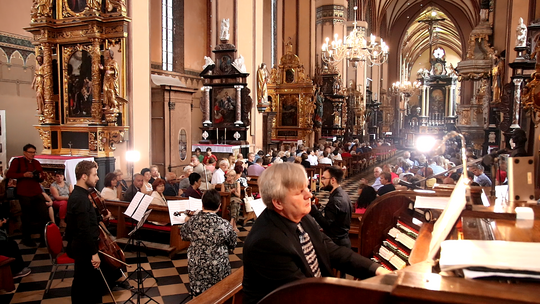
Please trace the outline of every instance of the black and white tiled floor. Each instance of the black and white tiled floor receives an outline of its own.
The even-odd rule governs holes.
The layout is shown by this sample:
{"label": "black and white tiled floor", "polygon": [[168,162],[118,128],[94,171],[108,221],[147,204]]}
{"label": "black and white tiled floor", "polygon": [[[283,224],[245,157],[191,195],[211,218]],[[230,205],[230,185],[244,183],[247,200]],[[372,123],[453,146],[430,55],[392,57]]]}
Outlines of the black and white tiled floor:
{"label": "black and white tiled floor", "polygon": [[[26,277],[15,279],[16,291],[9,293],[0,290],[0,304],[16,303],[39,304],[58,304],[71,303],[70,292],[73,276],[73,267],[69,267],[67,271],[62,268],[56,273],[49,292],[45,295],[45,290],[52,268],[50,257],[45,247],[31,248],[18,244],[27,267],[31,267],[32,273]],[[144,282],[144,287],[151,288],[146,293],[159,303],[179,303],[189,296],[189,282],[187,266],[187,253],[184,251],[178,254],[171,259],[159,252],[149,250],[148,254],[143,252],[141,259],[141,266],[157,278],[158,282],[150,278]],[[365,178],[371,183],[374,179],[372,174],[374,165],[361,173],[346,179],[341,185],[349,194],[353,203],[357,198],[358,183],[361,178]],[[243,243],[253,224],[249,223],[245,227],[239,226],[238,244],[229,258],[234,272],[242,266]],[[122,304],[133,294],[128,289],[112,290],[117,302]],[[126,251],[126,262],[135,266],[131,269],[136,269],[137,260],[135,252]],[[320,204],[326,204],[329,192],[319,192],[314,194],[320,199]],[[103,295],[103,303],[114,303],[109,295]],[[136,286],[136,281],[130,281],[131,286]],[[143,303],[149,300],[146,298]],[[395,161],[393,157],[390,161]]]}

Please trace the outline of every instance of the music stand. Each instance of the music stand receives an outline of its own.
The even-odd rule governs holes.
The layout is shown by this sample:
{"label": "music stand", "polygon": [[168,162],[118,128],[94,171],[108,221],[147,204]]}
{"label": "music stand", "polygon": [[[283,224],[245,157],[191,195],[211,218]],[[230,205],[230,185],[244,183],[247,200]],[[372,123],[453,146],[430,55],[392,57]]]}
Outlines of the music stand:
{"label": "music stand", "polygon": [[[129,234],[131,241],[136,242],[137,268],[123,281],[125,282],[130,279],[137,280],[137,289],[133,293],[129,299],[123,303],[136,303],[132,300],[137,294],[137,304],[139,304],[142,297],[146,297],[149,299],[145,303],[152,301],[159,303],[151,297],[146,294],[146,293],[151,287],[145,290],[144,283],[145,280],[150,277],[154,279],[157,283],[158,280],[149,272],[142,267],[141,262],[141,247],[146,245],[140,240],[136,237],[137,233],[146,221],[152,210],[153,209],[148,209],[141,218],[133,230]],[[143,278],[143,272],[147,274]],[[135,279],[131,278],[136,275]]]}

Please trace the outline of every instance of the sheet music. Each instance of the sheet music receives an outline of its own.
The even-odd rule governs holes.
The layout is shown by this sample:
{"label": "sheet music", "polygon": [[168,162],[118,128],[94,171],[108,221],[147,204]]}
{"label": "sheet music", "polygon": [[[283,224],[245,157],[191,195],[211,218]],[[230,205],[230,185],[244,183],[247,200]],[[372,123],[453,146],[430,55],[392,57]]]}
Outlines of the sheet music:
{"label": "sheet music", "polygon": [[198,199],[190,197],[189,198],[189,207],[187,210],[193,211],[202,210],[202,199]]}
{"label": "sheet music", "polygon": [[153,197],[146,195],[142,192],[138,192],[134,197],[130,203],[124,214],[131,218],[132,218],[140,222],[153,199]]}
{"label": "sheet music", "polygon": [[415,201],[414,208],[427,209],[437,209],[444,210],[446,207],[450,199],[450,197],[429,197],[417,196]]}
{"label": "sheet music", "polygon": [[[188,209],[189,205],[189,200],[169,200],[167,203],[168,207],[171,224],[172,225],[176,225],[183,224],[185,223],[186,215],[182,212]],[[174,215],[176,214],[181,214],[179,215]]]}
{"label": "sheet music", "polygon": [[256,200],[252,200],[251,203],[253,210],[255,213],[258,218],[262,212],[266,209],[266,205],[263,203],[262,199],[254,199]]}

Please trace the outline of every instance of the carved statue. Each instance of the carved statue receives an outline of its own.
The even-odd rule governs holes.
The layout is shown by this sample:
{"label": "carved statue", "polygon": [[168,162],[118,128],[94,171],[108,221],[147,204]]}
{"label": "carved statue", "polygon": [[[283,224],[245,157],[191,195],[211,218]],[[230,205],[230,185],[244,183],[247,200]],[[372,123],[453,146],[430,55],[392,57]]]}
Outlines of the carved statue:
{"label": "carved statue", "polygon": [[106,7],[108,12],[110,12],[115,8],[116,8],[118,12],[126,12],[127,9],[126,8],[125,0],[106,0]]}
{"label": "carved statue", "polygon": [[235,60],[232,65],[239,71],[237,72],[243,73],[247,73],[247,70],[244,62],[244,58],[242,55],[238,55],[240,56],[236,59]]}
{"label": "carved statue", "polygon": [[34,76],[32,83],[32,87],[36,92],[37,110],[39,115],[43,115],[44,103],[44,75],[43,56],[40,55],[36,57],[37,63]]}
{"label": "carved statue", "polygon": [[245,125],[249,126],[250,124],[250,112],[252,108],[252,101],[251,94],[250,96],[251,91],[248,87],[244,87],[241,92],[242,96],[242,103],[241,107],[242,107],[241,115],[241,119],[244,124]]}
{"label": "carved statue", "polygon": [[332,88],[333,90],[333,94],[336,95],[340,94],[341,83],[340,79],[336,76],[334,79]]}
{"label": "carved statue", "polygon": [[316,105],[315,112],[314,123],[315,127],[321,127],[322,125],[323,109],[324,99],[323,95],[320,90],[320,86],[317,90],[315,97],[315,107]]}
{"label": "carved statue", "polygon": [[523,18],[520,17],[518,27],[517,25],[516,32],[517,35],[516,40],[516,47],[525,47],[526,45],[527,32],[527,28],[523,21]]}
{"label": "carved statue", "polygon": [[105,58],[105,66],[101,66],[99,67],[105,71],[103,81],[103,103],[106,109],[110,111],[115,113],[119,112],[118,107],[118,103],[115,96],[119,96],[119,85],[118,83],[119,71],[117,62],[114,59],[114,52],[109,49],[104,52]]}
{"label": "carved statue", "polygon": [[202,70],[206,69],[207,66],[211,65],[215,65],[215,63],[210,57],[204,56],[205,62],[205,63],[202,68],[204,69]]}
{"label": "carved statue", "polygon": [[265,63],[261,63],[261,64],[257,72],[257,83],[258,89],[257,94],[258,104],[266,104],[268,101],[268,93],[267,88],[268,78],[268,74],[269,74]]}
{"label": "carved statue", "polygon": [[230,37],[229,30],[229,20],[228,18],[226,19],[222,19],[221,24],[220,40],[224,41],[228,41]]}
{"label": "carved statue", "polygon": [[52,13],[52,0],[34,0],[32,10],[32,18],[35,19],[39,17],[51,17]]}
{"label": "carved statue", "polygon": [[498,54],[496,52],[494,56],[495,58],[492,70],[492,77],[493,101],[495,102],[499,102],[500,100],[501,94],[502,82],[504,78],[504,59],[502,55],[503,54]]}
{"label": "carved statue", "polygon": [[101,10],[101,0],[87,0],[87,7],[92,10],[99,11]]}

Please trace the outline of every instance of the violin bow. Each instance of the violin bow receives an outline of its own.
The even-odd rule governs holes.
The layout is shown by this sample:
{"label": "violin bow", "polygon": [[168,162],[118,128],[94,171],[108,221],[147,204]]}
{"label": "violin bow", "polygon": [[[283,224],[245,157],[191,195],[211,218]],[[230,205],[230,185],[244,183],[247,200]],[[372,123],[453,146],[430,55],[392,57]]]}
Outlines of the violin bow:
{"label": "violin bow", "polygon": [[110,258],[128,267],[132,267],[132,265],[130,265],[112,256],[108,254],[103,252],[104,251],[99,250],[98,252],[109,258]]}
{"label": "violin bow", "polygon": [[116,300],[115,299],[108,283],[107,282],[107,281],[104,276],[101,269],[98,266],[97,270],[98,269],[106,285],[110,295],[114,303],[117,304]]}

